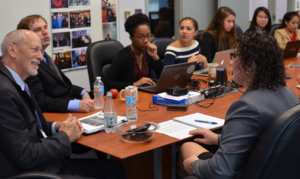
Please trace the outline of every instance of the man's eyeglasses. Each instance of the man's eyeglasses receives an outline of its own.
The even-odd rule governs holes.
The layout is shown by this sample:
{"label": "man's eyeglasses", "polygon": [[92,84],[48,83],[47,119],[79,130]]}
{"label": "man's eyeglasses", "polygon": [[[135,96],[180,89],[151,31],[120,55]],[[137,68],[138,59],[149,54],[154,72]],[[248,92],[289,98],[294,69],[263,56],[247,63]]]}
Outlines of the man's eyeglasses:
{"label": "man's eyeglasses", "polygon": [[135,35],[136,38],[140,40],[144,40],[147,39],[147,40],[151,39],[151,34],[147,34],[146,36],[140,35]]}

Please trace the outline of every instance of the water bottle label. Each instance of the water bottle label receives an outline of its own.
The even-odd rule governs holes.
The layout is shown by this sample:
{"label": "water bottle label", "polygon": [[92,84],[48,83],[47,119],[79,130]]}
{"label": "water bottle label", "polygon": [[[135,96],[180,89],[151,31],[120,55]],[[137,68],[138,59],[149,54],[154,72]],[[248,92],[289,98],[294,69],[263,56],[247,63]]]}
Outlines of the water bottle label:
{"label": "water bottle label", "polygon": [[136,97],[134,96],[127,96],[126,99],[126,104],[136,104]]}
{"label": "water bottle label", "polygon": [[94,87],[94,93],[99,93],[100,94],[104,93],[104,87],[103,86],[101,87]]}
{"label": "water bottle label", "polygon": [[114,117],[104,117],[104,118],[106,122],[106,126],[110,128],[115,127],[113,126],[117,124],[117,117],[116,116]]}

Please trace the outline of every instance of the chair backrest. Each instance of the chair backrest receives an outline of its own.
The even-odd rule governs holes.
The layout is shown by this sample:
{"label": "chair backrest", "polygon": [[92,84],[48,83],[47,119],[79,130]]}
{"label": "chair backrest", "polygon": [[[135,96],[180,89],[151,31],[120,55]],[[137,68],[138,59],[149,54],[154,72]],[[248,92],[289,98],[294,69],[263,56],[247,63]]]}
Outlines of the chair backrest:
{"label": "chair backrest", "polygon": [[243,31],[239,25],[235,24],[237,36],[242,36],[244,34]]}
{"label": "chair backrest", "polygon": [[89,78],[91,93],[93,89],[93,84],[96,77],[96,76],[100,76],[103,77],[103,76],[108,68],[108,67],[112,62],[120,50],[123,49],[123,45],[119,42],[114,40],[101,40],[103,41],[98,41],[93,43],[88,46],[87,51],[87,65]]}
{"label": "chair backrest", "polygon": [[273,24],[271,27],[270,35],[273,36],[274,36],[275,31],[278,29],[279,29],[280,25],[281,24]]}
{"label": "chair backrest", "polygon": [[165,52],[168,45],[172,43],[175,40],[171,38],[156,38],[151,42],[154,43],[157,47],[157,51],[158,55],[162,61],[164,58]]}
{"label": "chair backrest", "polygon": [[299,153],[300,149],[300,103],[282,114],[279,118],[274,121],[274,123],[267,128],[260,137],[247,162],[243,167],[240,173],[236,178],[251,179],[261,178],[266,179],[273,178],[271,179],[288,178],[300,178],[300,157]]}

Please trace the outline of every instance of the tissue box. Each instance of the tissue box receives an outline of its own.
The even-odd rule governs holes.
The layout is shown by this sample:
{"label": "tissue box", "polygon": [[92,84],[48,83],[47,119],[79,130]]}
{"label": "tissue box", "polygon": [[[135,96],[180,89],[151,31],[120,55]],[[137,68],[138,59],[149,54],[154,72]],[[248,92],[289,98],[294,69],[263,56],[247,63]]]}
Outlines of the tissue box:
{"label": "tissue box", "polygon": [[156,104],[164,105],[173,104],[183,104],[187,105],[191,104],[204,100],[204,95],[201,94],[197,92],[192,91],[188,91],[190,92],[186,95],[180,96],[172,96],[165,93],[167,92],[160,93],[156,95],[153,95],[153,103]]}

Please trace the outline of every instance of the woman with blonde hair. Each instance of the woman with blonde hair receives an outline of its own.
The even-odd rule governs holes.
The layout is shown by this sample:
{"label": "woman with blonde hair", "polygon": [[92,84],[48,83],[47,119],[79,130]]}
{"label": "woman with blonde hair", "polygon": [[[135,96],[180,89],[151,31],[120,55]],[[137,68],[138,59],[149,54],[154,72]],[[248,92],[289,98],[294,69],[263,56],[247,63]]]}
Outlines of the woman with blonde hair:
{"label": "woman with blonde hair", "polygon": [[236,40],[237,38],[235,24],[235,19],[236,15],[234,11],[229,8],[224,6],[225,7],[220,7],[214,15],[208,27],[204,32],[200,38],[201,54],[202,54],[206,57],[208,62],[212,62],[215,54],[216,52],[231,49],[236,47]]}

